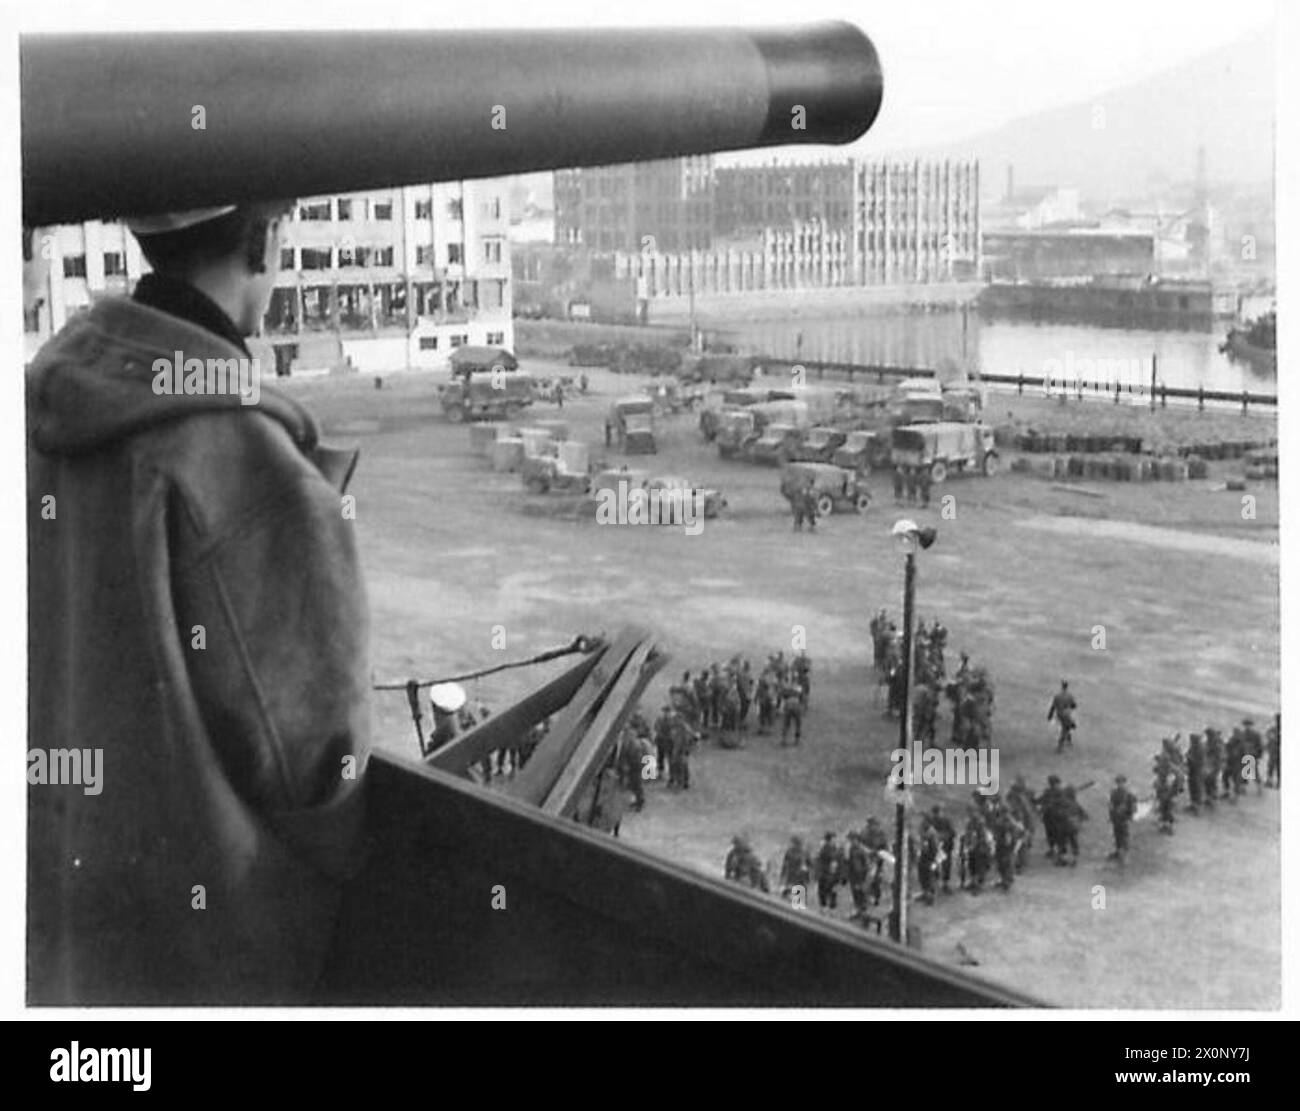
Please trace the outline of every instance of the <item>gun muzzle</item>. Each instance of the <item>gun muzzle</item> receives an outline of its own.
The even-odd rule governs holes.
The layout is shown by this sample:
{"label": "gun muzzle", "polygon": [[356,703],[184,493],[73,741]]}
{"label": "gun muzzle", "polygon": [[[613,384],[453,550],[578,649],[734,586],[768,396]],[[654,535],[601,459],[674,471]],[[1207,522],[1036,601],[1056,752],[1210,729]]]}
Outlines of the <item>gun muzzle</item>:
{"label": "gun muzzle", "polygon": [[284,198],[799,143],[846,143],[866,133],[881,107],[883,74],[868,37],[849,23],[821,23],[800,28],[494,32],[391,32],[27,35],[20,42],[24,224],[35,226],[261,199]]}

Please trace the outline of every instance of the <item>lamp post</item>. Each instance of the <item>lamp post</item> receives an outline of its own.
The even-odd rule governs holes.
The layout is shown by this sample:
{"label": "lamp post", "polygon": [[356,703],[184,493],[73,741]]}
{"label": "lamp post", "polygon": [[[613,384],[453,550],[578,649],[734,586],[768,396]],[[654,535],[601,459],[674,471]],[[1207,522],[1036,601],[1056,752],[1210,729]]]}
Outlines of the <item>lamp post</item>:
{"label": "lamp post", "polygon": [[916,565],[915,558],[918,549],[928,549],[937,537],[934,528],[920,528],[910,519],[901,519],[893,526],[892,533],[905,559],[903,626],[903,681],[899,733],[899,743],[904,755],[904,774],[899,784],[895,812],[895,862],[890,933],[893,940],[906,944],[907,926],[908,835],[906,817],[910,782],[912,728],[911,695],[913,664],[913,634]]}

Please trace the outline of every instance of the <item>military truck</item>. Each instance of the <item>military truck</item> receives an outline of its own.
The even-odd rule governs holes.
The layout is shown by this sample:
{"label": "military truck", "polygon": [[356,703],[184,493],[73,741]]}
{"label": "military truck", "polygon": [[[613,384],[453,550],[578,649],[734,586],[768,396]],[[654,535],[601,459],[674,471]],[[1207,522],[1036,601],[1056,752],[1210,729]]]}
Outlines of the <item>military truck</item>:
{"label": "military truck", "polygon": [[515,356],[505,348],[492,346],[474,345],[463,345],[454,349],[449,359],[452,376],[462,378],[472,373],[496,370],[511,372],[519,370],[519,364]]}
{"label": "military truck", "polygon": [[942,483],[950,473],[976,471],[990,477],[997,472],[999,461],[992,427],[982,423],[935,422],[903,426],[893,429],[891,444],[891,462],[896,465],[929,467],[933,483]]}
{"label": "military truck", "polygon": [[729,410],[747,408],[754,405],[776,400],[795,400],[796,396],[794,390],[752,386],[724,390],[718,402],[707,405],[701,412],[699,422],[700,431],[706,441],[711,442],[715,438],[722,414]]}
{"label": "military truck", "polygon": [[657,452],[654,422],[655,401],[646,395],[625,397],[612,402],[605,424],[605,446],[617,446],[618,450],[627,454],[652,454]]}
{"label": "military truck", "polygon": [[439,397],[444,414],[455,424],[469,420],[494,419],[512,419],[536,400],[537,386],[532,376],[520,370],[516,357],[505,348],[473,345],[464,345],[454,350],[450,359],[450,382],[439,387]]}
{"label": "military truck", "polygon": [[806,488],[811,480],[815,494],[818,514],[824,516],[837,512],[861,512],[869,508],[871,500],[870,494],[854,471],[829,464],[806,462],[792,462],[783,468],[780,485],[781,494],[788,500]]}
{"label": "military truck", "polygon": [[689,382],[714,382],[746,384],[752,380],[757,361],[754,356],[731,354],[705,354],[687,362],[680,374],[683,380]]}
{"label": "military truck", "polygon": [[469,420],[513,419],[535,400],[533,377],[524,371],[472,370],[456,374],[452,381],[439,387],[439,399],[444,413],[451,422],[459,423]]}
{"label": "military truck", "polygon": [[889,404],[888,410],[890,423],[894,426],[910,424],[947,422],[968,423],[977,421],[983,409],[983,396],[978,387],[965,383],[959,383],[941,387],[936,382],[932,385],[925,380],[909,380],[896,391]]}
{"label": "military truck", "polygon": [[825,426],[818,426],[809,430],[798,445],[791,451],[790,459],[796,461],[833,463],[835,453],[847,440],[849,433],[843,430]]}
{"label": "military truck", "polygon": [[889,465],[891,444],[889,436],[870,430],[855,430],[848,433],[844,441],[834,452],[830,461],[836,466],[849,469],[864,477],[876,468]]}
{"label": "military truck", "polygon": [[793,458],[801,443],[805,434],[804,430],[791,424],[773,422],[767,425],[759,436],[748,443],[746,451],[747,458],[754,462],[769,464],[782,464]]}
{"label": "military truck", "polygon": [[755,404],[743,409],[724,410],[720,417],[715,440],[722,458],[749,458],[749,450],[770,424],[784,424],[801,430],[811,427],[807,403],[797,400],[781,400]]}

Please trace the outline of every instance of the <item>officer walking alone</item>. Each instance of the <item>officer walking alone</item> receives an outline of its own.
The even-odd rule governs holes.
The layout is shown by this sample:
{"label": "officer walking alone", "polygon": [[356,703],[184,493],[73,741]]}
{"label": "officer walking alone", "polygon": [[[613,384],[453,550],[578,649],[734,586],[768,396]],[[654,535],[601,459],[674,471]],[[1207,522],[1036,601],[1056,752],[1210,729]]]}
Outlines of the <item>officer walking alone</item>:
{"label": "officer walking alone", "polygon": [[1073,748],[1073,733],[1076,725],[1073,712],[1077,707],[1077,702],[1069,690],[1067,681],[1062,678],[1061,689],[1053,696],[1047,717],[1049,722],[1055,717],[1059,726],[1059,732],[1057,752],[1062,752],[1067,745]]}

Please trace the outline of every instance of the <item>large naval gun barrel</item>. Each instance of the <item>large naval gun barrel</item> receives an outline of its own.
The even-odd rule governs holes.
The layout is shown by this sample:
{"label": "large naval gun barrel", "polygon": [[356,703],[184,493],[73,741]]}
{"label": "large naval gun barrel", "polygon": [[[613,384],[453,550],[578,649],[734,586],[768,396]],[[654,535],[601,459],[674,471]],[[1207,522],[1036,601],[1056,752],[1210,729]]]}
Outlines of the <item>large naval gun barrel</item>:
{"label": "large naval gun barrel", "polygon": [[869,129],[881,106],[883,73],[869,37],[851,24],[831,22],[780,29],[710,29],[89,34],[24,36],[20,44],[24,224],[33,226],[278,197],[292,197],[789,144],[849,142]]}

